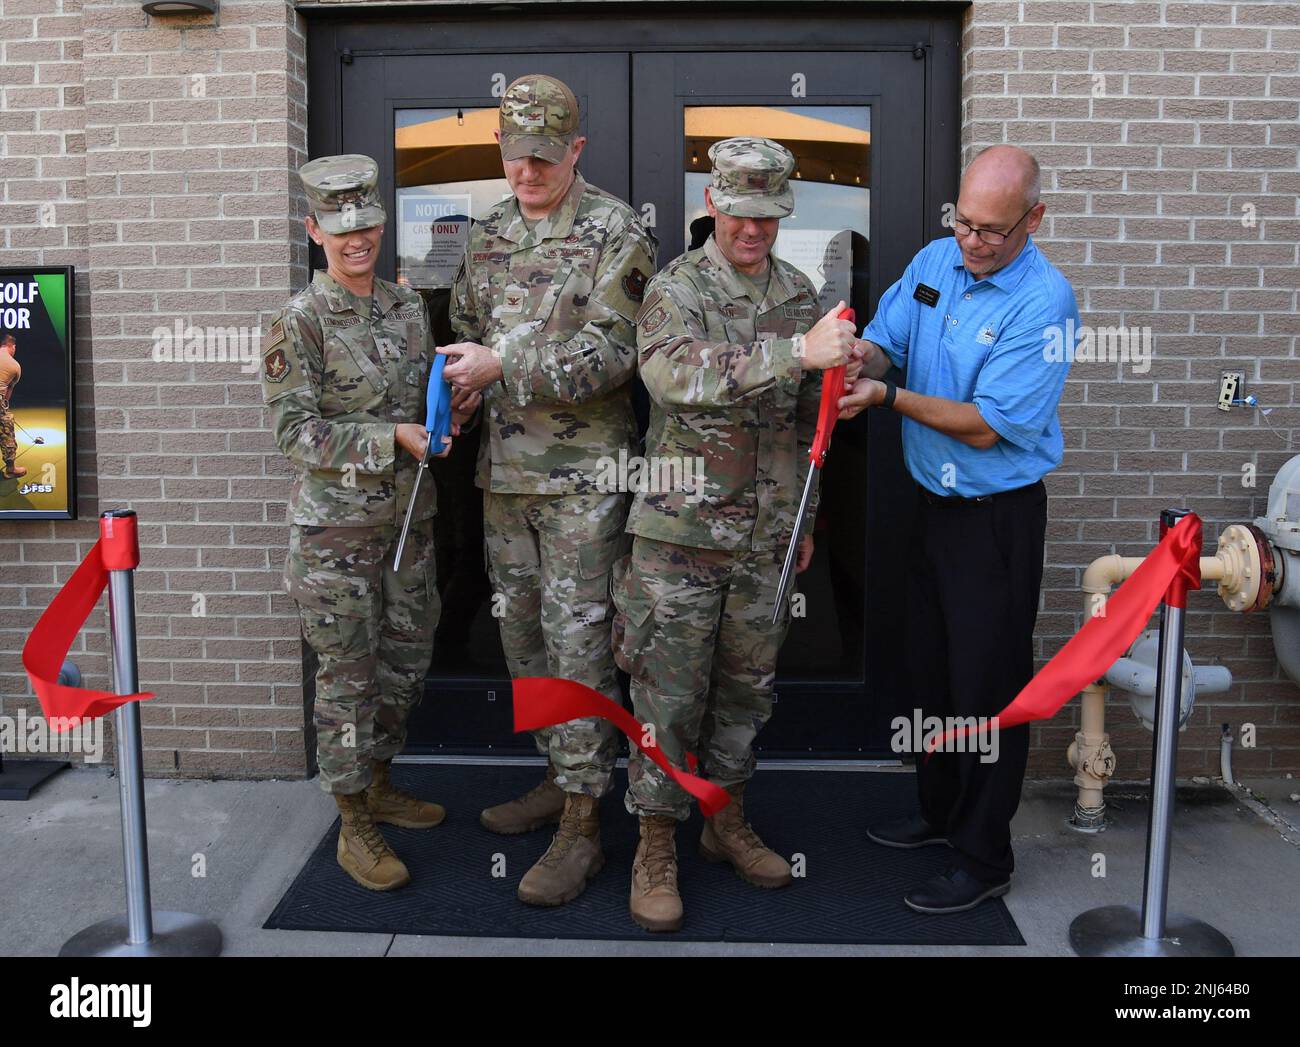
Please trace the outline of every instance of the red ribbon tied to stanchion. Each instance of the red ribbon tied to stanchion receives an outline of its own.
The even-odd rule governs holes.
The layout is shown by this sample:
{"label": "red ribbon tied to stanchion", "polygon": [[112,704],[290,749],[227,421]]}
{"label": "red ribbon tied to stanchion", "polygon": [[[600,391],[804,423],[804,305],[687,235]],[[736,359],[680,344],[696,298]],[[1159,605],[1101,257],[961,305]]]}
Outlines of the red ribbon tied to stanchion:
{"label": "red ribbon tied to stanchion", "polygon": [[64,685],[57,682],[59,672],[75,638],[106,587],[110,570],[134,569],[139,564],[139,555],[135,516],[106,516],[100,517],[100,538],[39,618],[22,651],[23,664],[50,728],[57,733],[75,726],[83,721],[97,718],[128,702],[153,698],[153,693],[141,692],[128,695]]}
{"label": "red ribbon tied to stanchion", "polygon": [[[1106,602],[1103,614],[1092,617],[990,723],[1000,728],[1010,728],[1028,722],[1050,718],[1087,685],[1101,678],[1140,634],[1163,599],[1177,608],[1185,606],[1187,590],[1200,588],[1200,558],[1202,546],[1202,522],[1196,514],[1188,513],[1166,532],[1156,548]],[[981,729],[973,726],[953,730],[931,739],[930,753]]]}
{"label": "red ribbon tied to stanchion", "polygon": [[[666,773],[682,788],[698,800],[702,811],[707,816],[714,816],[730,802],[730,796],[719,786],[695,775],[673,767],[657,746],[642,744],[643,726],[625,709],[596,690],[572,680],[557,678],[526,677],[513,680],[514,727],[516,732],[537,729],[581,718],[598,717],[613,723],[642,752]],[[688,752],[686,759],[692,772],[698,761]]]}

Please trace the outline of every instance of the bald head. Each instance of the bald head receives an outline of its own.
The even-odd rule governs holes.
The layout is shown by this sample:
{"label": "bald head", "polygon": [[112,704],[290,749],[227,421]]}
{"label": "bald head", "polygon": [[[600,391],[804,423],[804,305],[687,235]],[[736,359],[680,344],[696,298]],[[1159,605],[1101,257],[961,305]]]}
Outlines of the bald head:
{"label": "bald head", "polygon": [[1038,203],[1040,191],[1040,168],[1036,159],[1026,150],[1010,145],[995,145],[982,150],[967,168],[962,180],[962,193],[966,193],[968,189],[981,195],[995,195],[1017,205],[1022,211]]}
{"label": "bald head", "polygon": [[[954,233],[962,251],[964,264],[977,279],[989,275],[1013,261],[1042,220],[1044,206],[1039,202],[1040,182],[1039,164],[1031,154],[1017,146],[997,145],[985,149],[973,160],[962,177],[954,224]],[[1002,243],[988,243],[1000,237]]]}

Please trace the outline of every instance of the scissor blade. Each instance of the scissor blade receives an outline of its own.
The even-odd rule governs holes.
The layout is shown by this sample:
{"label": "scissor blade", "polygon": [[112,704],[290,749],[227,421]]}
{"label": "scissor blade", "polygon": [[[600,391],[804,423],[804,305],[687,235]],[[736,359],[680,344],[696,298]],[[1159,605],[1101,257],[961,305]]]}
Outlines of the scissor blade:
{"label": "scissor blade", "polygon": [[778,620],[792,572],[798,547],[801,527],[810,497],[815,471],[815,467],[810,464],[807,478],[795,522],[795,528],[787,551],[779,584],[772,622],[774,626]]}
{"label": "scissor blade", "polygon": [[426,467],[423,459],[417,469],[417,474],[406,516],[395,555],[394,570],[399,570],[404,547],[411,523],[421,480]]}

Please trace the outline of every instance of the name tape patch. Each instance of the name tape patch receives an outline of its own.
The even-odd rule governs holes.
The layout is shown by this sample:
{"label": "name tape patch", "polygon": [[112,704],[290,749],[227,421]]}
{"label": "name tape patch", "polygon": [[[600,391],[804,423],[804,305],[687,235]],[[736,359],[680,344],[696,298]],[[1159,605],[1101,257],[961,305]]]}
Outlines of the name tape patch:
{"label": "name tape patch", "polygon": [[324,328],[349,328],[363,323],[365,319],[354,314],[352,315],[335,317],[331,316],[323,317],[321,322]]}

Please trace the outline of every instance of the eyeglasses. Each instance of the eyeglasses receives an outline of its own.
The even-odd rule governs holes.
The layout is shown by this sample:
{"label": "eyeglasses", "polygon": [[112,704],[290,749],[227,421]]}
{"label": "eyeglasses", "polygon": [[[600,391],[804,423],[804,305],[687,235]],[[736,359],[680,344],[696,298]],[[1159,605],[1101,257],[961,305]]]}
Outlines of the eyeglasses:
{"label": "eyeglasses", "polygon": [[974,231],[981,242],[993,246],[1004,244],[1011,233],[1038,204],[1034,203],[1006,232],[977,228],[959,219],[954,218],[953,223],[954,231],[957,237],[962,238]]}

